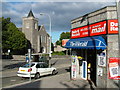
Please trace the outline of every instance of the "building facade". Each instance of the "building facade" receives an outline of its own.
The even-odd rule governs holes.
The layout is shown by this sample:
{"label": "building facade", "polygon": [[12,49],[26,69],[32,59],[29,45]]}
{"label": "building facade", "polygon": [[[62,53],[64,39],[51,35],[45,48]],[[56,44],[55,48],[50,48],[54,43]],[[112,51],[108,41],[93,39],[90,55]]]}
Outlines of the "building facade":
{"label": "building facade", "polygon": [[49,53],[50,49],[49,51],[50,47],[49,49],[50,43],[50,37],[48,33],[46,31],[44,25],[39,26],[38,23],[38,19],[34,17],[36,16],[33,15],[33,11],[32,13],[31,9],[27,17],[23,17],[22,26],[22,31],[25,35],[28,40],[29,40],[31,45],[30,44],[32,51],[32,53]]}
{"label": "building facade", "polygon": [[76,61],[76,63],[74,63],[71,64],[75,67],[72,67],[72,72],[76,73],[75,74],[72,78],[79,78],[88,79],[92,80],[97,87],[104,88],[118,88],[119,86],[119,82],[120,78],[118,70],[119,66],[119,57],[120,57],[119,53],[118,34],[118,26],[117,15],[116,6],[107,6],[96,11],[92,12],[80,17],[71,20],[71,39],[67,42],[66,47],[67,48],[71,48],[73,52],[72,55],[74,56],[73,59],[74,62]]}

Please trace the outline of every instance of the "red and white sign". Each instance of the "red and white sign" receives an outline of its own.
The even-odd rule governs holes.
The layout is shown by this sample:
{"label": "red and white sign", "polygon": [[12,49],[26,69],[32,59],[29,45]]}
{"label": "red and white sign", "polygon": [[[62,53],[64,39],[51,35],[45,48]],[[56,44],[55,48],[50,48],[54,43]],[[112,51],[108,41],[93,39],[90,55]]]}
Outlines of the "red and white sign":
{"label": "red and white sign", "polygon": [[102,21],[104,22],[100,22],[98,23],[92,24],[89,26],[90,28],[89,27],[90,31],[90,36],[101,35],[102,34],[106,34],[106,21]]}
{"label": "red and white sign", "polygon": [[120,80],[120,58],[115,57],[111,57],[110,59],[109,57],[109,79],[111,79]]}
{"label": "red and white sign", "polygon": [[81,27],[73,29],[71,29],[71,38],[78,38],[82,37],[93,36],[105,34],[117,34],[118,32],[118,20],[116,19],[114,20],[110,20],[104,21],[89,25],[88,27],[88,25],[86,26]]}
{"label": "red and white sign", "polygon": [[118,20],[117,19],[115,20],[108,20],[108,34],[117,34],[118,32]]}
{"label": "red and white sign", "polygon": [[65,46],[69,39],[63,39],[62,42],[62,46]]}
{"label": "red and white sign", "polygon": [[85,26],[77,28],[71,30],[71,38],[75,38],[86,37],[88,36],[88,26]]}

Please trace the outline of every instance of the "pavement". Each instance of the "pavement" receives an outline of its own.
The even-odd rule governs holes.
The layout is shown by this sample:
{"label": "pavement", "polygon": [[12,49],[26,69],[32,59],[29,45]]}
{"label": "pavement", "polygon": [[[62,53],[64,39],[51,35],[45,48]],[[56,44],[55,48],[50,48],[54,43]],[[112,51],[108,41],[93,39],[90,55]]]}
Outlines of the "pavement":
{"label": "pavement", "polygon": [[70,73],[68,73],[70,72],[58,75],[50,76],[52,77],[41,78],[31,82],[30,81],[23,83],[10,86],[5,87],[3,88],[10,89],[15,89],[19,88],[20,89],[29,88],[33,89],[34,87],[34,89],[45,88],[77,88],[81,89],[79,88],[86,89],[84,88],[91,89],[93,90],[95,87],[91,81],[84,80],[80,78],[80,79],[75,80],[71,80],[70,77]]}

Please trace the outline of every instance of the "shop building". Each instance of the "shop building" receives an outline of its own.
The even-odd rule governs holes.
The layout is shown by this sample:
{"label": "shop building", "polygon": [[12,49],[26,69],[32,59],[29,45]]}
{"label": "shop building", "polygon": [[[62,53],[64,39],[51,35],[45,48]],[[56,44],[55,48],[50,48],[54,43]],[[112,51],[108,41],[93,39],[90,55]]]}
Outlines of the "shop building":
{"label": "shop building", "polygon": [[71,49],[72,53],[71,73],[72,79],[77,79],[81,78],[87,80],[89,79],[93,81],[96,86],[102,88],[118,88],[119,86],[119,82],[120,78],[118,70],[119,66],[118,64],[119,58],[118,60],[119,55],[118,36],[118,24],[116,8],[115,6],[108,6],[87,14],[83,16],[71,20],[71,39],[67,42],[65,47]]}

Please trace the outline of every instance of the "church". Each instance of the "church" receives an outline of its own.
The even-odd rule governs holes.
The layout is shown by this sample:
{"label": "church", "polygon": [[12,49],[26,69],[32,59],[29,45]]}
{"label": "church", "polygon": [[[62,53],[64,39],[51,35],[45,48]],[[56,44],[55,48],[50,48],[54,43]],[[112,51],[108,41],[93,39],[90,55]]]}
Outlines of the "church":
{"label": "church", "polygon": [[32,53],[49,53],[50,49],[49,45],[50,47],[50,36],[46,31],[44,25],[38,25],[38,18],[35,18],[34,14],[33,13],[31,9],[30,12],[29,12],[27,17],[23,17],[22,20],[22,31],[25,35],[28,40],[29,40],[31,49],[32,51]]}

